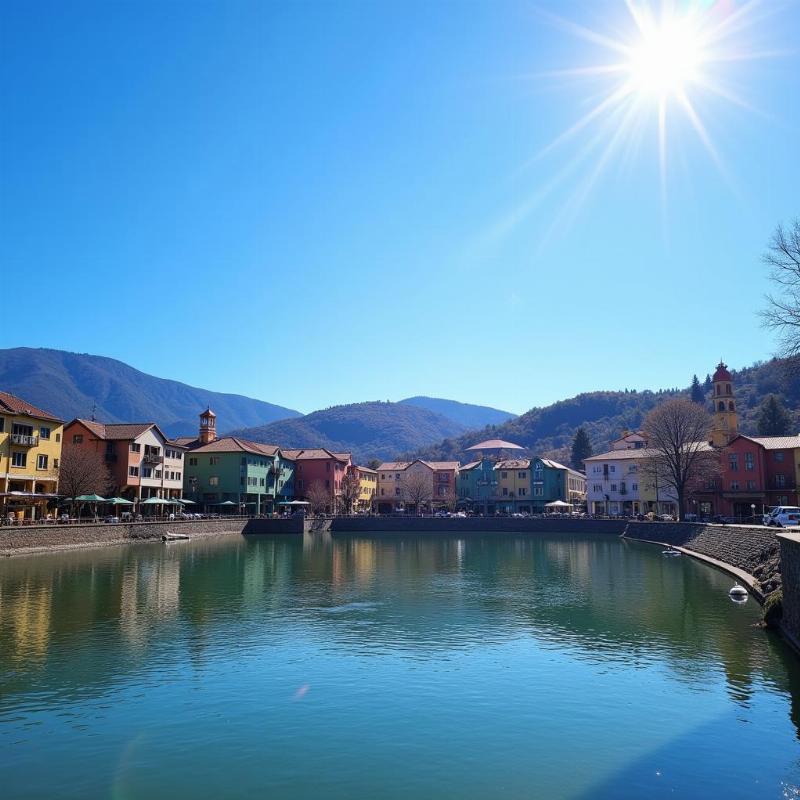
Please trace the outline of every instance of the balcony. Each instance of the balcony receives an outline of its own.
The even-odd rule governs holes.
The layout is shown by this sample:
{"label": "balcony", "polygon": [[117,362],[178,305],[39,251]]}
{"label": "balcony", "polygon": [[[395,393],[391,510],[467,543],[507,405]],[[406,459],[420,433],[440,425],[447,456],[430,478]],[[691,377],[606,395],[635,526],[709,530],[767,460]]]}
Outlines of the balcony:
{"label": "balcony", "polygon": [[12,433],[10,437],[13,445],[32,447],[38,446],[39,442],[39,437],[37,436],[14,433]]}
{"label": "balcony", "polygon": [[159,454],[149,453],[145,453],[142,459],[143,462],[147,464],[161,464],[163,461],[163,456]]}

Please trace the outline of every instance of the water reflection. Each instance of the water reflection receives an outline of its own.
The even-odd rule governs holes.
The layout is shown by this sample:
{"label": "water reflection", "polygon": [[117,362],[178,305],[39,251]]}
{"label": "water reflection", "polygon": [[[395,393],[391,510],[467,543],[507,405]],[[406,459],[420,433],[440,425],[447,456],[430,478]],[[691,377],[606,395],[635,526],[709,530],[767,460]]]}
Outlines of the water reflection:
{"label": "water reflection", "polygon": [[14,698],[32,694],[52,700],[102,693],[115,683],[134,682],[149,671],[176,669],[186,654],[196,669],[236,649],[242,654],[266,641],[278,645],[295,637],[315,639],[323,648],[377,658],[387,654],[434,663],[463,651],[524,639],[611,670],[664,662],[672,679],[700,689],[708,680],[724,680],[731,698],[746,707],[756,686],[766,684],[792,696],[791,721],[799,721],[800,672],[781,642],[754,627],[759,608],[734,606],[728,599],[729,578],[688,558],[664,560],[657,548],[607,537],[395,537],[384,539],[315,537],[212,538],[181,545],[146,545],[7,560],[0,567],[0,713],[14,706]]}

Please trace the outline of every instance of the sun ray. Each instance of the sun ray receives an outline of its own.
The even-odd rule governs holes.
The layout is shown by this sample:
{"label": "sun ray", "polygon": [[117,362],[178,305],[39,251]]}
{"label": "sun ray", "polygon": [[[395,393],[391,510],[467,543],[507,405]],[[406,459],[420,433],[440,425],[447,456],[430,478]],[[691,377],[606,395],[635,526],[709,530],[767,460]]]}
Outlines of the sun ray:
{"label": "sun ray", "polygon": [[786,5],[782,0],[751,0],[739,6],[722,0],[621,0],[622,17],[597,29],[537,8],[537,13],[554,27],[582,41],[598,53],[597,63],[585,63],[570,67],[530,73],[525,78],[561,88],[569,81],[592,86],[597,95],[586,101],[587,109],[542,147],[517,171],[516,176],[542,164],[546,158],[563,157],[568,143],[577,150],[563,167],[528,200],[503,219],[500,230],[509,232],[571,181],[575,183],[544,238],[576,216],[614,158],[625,168],[643,155],[645,137],[655,130],[658,185],[657,191],[666,238],[668,189],[672,174],[683,162],[671,155],[684,134],[697,137],[708,157],[734,195],[741,196],[712,136],[713,109],[724,103],[748,113],[763,114],[739,93],[740,64],[790,54],[773,35],[767,47],[751,45],[767,41],[756,26]]}

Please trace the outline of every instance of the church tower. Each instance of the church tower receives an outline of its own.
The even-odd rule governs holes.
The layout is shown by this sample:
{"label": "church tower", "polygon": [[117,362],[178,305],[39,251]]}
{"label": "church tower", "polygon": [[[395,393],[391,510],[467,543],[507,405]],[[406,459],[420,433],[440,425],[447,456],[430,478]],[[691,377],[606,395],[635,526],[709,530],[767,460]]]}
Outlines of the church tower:
{"label": "church tower", "polygon": [[732,378],[725,364],[721,360],[713,376],[713,421],[711,433],[711,444],[716,447],[726,447],[738,434],[738,419],[732,385]]}
{"label": "church tower", "polygon": [[210,407],[200,415],[200,423],[198,440],[203,445],[207,444],[216,439],[216,416]]}

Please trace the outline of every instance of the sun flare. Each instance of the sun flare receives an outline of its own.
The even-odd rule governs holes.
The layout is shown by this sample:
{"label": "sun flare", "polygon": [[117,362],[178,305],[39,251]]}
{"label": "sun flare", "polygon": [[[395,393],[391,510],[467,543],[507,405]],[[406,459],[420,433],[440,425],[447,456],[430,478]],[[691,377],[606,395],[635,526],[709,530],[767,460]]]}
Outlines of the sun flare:
{"label": "sun flare", "polygon": [[662,215],[666,213],[670,149],[680,149],[685,163],[684,142],[692,133],[731,190],[738,191],[713,141],[713,125],[726,105],[750,111],[754,110],[738,93],[739,87],[747,84],[744,62],[781,55],[781,51],[754,48],[759,22],[778,10],[778,3],[768,7],[756,0],[623,0],[619,16],[603,15],[602,28],[589,28],[574,20],[540,12],[555,27],[584,41],[583,53],[595,53],[596,61],[531,76],[537,81],[576,83],[587,88],[587,110],[528,161],[528,167],[573,144],[567,161],[552,180],[537,188],[536,193],[498,223],[495,230],[508,231],[566,182],[577,182],[550,228],[556,228],[575,215],[603,174],[616,162],[624,169],[648,149],[657,157]]}
{"label": "sun flare", "polygon": [[641,31],[641,40],[631,47],[627,67],[632,84],[637,92],[659,98],[684,92],[689,84],[702,77],[700,72],[704,58],[702,41],[690,18],[671,18]]}

